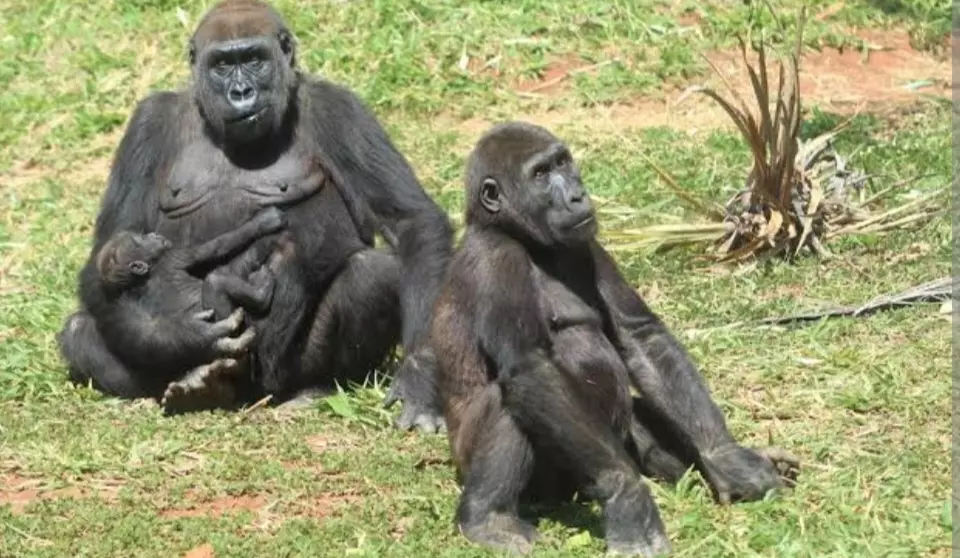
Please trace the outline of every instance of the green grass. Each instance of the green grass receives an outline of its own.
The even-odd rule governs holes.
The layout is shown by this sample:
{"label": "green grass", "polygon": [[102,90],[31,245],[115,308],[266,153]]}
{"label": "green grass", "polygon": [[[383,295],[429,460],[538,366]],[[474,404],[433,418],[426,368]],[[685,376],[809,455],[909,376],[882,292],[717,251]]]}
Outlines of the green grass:
{"label": "green grass", "polygon": [[[379,383],[299,413],[208,414],[167,419],[152,405],[114,401],[68,384],[52,338],[75,303],[75,276],[82,263],[113,150],[135,100],[153,89],[177,86],[186,80],[184,43],[205,6],[168,0],[119,0],[91,4],[53,0],[7,0],[0,32],[0,388],[0,557],[177,556],[208,542],[219,556],[486,556],[459,536],[451,524],[458,493],[443,437],[402,433],[387,427],[397,411],[378,408],[385,388]],[[799,486],[784,497],[725,509],[713,505],[696,474],[675,487],[654,486],[677,556],[947,556],[949,546],[950,324],[930,305],[786,330],[714,329],[727,323],[814,307],[824,301],[852,303],[950,273],[950,227],[945,217],[918,229],[833,242],[833,262],[772,263],[732,274],[703,268],[693,250],[659,253],[617,251],[624,272],[691,348],[738,438],[753,446],[773,442],[801,456],[804,466]],[[278,3],[297,34],[305,67],[355,88],[380,116],[433,195],[460,221],[462,163],[485,123],[519,114],[546,117],[581,158],[584,177],[604,210],[603,232],[690,216],[644,163],[643,153],[701,194],[722,200],[742,184],[749,158],[741,140],[727,130],[687,131],[603,121],[604,107],[654,97],[707,76],[696,51],[729,47],[734,31],[758,24],[740,2],[582,1],[475,2],[375,1]],[[911,188],[920,191],[944,185],[951,179],[949,107],[929,100],[905,110],[859,115],[839,139],[839,149],[884,183],[920,174],[930,175]],[[808,44],[860,47],[855,28],[901,30],[936,57],[951,21],[946,1],[923,0],[832,2],[808,1],[813,14],[834,13],[809,27]],[[595,510],[569,505],[542,522],[537,556],[593,557],[604,548]],[[571,77],[555,91],[516,93],[562,60],[597,69]],[[810,104],[807,135],[844,120]],[[789,26],[800,0],[783,0],[782,16]]]}

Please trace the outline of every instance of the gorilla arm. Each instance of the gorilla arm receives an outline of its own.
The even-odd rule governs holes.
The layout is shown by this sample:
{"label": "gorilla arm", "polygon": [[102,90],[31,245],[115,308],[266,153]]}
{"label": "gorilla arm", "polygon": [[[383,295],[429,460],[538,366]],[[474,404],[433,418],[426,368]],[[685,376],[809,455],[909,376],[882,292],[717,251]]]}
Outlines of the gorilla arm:
{"label": "gorilla arm", "polygon": [[452,251],[453,237],[452,228],[446,215],[424,191],[408,162],[395,147],[378,121],[356,96],[347,89],[326,81],[304,82],[315,128],[312,132],[323,152],[330,157],[346,180],[345,191],[360,196],[385,229],[396,241],[396,248],[402,267],[399,296],[401,304],[404,362],[397,372],[384,403],[388,406],[403,399],[403,409],[396,426],[405,429],[419,427],[431,432],[441,428],[443,423],[436,386],[436,371],[426,340],[429,319]]}
{"label": "gorilla arm", "polygon": [[187,319],[177,327],[154,327],[158,320],[144,314],[143,309],[133,300],[108,299],[101,286],[95,257],[107,240],[118,231],[125,230],[138,233],[154,232],[159,216],[158,175],[166,157],[174,156],[178,148],[178,125],[183,125],[177,111],[182,98],[173,92],[158,92],[140,101],[132,115],[116,152],[96,223],[91,254],[80,273],[79,292],[82,307],[94,317],[99,332],[108,348],[128,366],[144,360],[149,369],[177,367],[187,352],[195,356],[220,351],[215,345],[221,341],[228,345],[228,352],[234,352],[230,339],[220,339],[240,326],[234,316],[211,324],[200,317],[181,317]]}
{"label": "gorilla arm", "polygon": [[426,194],[406,159],[395,147],[379,122],[354,94],[338,85],[322,81],[304,83],[310,88],[309,95],[318,129],[313,131],[321,149],[331,158],[345,178],[346,189],[357,193],[397,241],[397,248],[404,270],[401,297],[403,312],[403,347],[409,352],[422,341],[437,292],[452,251],[452,228],[446,216],[436,203]]}
{"label": "gorilla arm", "polygon": [[154,230],[159,214],[159,201],[156,183],[156,174],[162,161],[162,156],[176,150],[176,130],[172,128],[179,120],[176,116],[177,94],[169,92],[159,92],[151,95],[139,102],[132,115],[116,152],[95,226],[93,243],[90,256],[81,271],[79,290],[82,305],[87,308],[98,305],[99,281],[96,266],[96,255],[104,243],[116,232],[126,230],[137,233],[148,233]]}
{"label": "gorilla arm", "polygon": [[708,390],[687,352],[662,322],[622,278],[613,259],[597,244],[593,246],[600,292],[610,312],[620,347],[632,381],[636,387],[670,426],[690,450],[703,452],[734,442],[721,412],[712,400]]}
{"label": "gorilla arm", "polygon": [[779,476],[782,471],[797,468],[797,459],[780,449],[773,448],[759,452],[740,446],[729,431],[722,413],[714,401],[688,353],[668,329],[621,276],[615,263],[599,244],[593,243],[593,249],[599,289],[608,308],[614,325],[616,341],[632,381],[641,394],[641,402],[671,430],[663,434],[674,438],[685,450],[686,455],[676,456],[686,463],[695,464],[704,475],[716,499],[723,503],[762,498],[767,490],[782,486]]}

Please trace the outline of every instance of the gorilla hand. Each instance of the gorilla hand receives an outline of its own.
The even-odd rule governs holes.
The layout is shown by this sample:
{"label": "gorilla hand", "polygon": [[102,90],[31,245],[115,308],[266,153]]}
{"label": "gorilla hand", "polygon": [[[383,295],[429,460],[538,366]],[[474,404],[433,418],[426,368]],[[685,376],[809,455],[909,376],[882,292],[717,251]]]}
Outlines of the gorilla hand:
{"label": "gorilla hand", "polygon": [[794,485],[799,471],[799,460],[784,450],[777,448],[770,448],[759,451],[737,445],[731,444],[706,453],[702,457],[702,472],[716,500],[722,504],[730,504],[738,502],[758,500],[764,497],[768,491]]}
{"label": "gorilla hand", "polygon": [[243,308],[237,308],[225,319],[215,322],[207,321],[214,316],[213,310],[206,310],[193,315],[194,320],[198,322],[199,328],[211,348],[214,357],[236,357],[243,356],[255,338],[255,332],[253,328],[247,328],[239,337],[231,337],[231,335],[239,330],[243,324],[244,312]]}
{"label": "gorilla hand", "polygon": [[388,393],[383,403],[384,408],[389,408],[397,402],[402,400],[402,412],[394,424],[396,428],[407,430],[415,428],[428,433],[440,433],[446,428],[440,405],[435,382],[436,366],[434,355],[429,349],[424,349],[405,356],[395,375]]}

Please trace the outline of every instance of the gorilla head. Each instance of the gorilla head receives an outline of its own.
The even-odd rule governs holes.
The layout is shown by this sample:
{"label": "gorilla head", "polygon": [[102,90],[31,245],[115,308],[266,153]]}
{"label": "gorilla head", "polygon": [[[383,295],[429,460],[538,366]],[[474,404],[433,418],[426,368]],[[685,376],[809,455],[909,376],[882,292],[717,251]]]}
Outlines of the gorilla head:
{"label": "gorilla head", "polygon": [[274,8],[258,0],[224,0],[212,8],[201,21],[190,41],[189,53],[193,77],[193,95],[206,122],[215,137],[229,144],[245,144],[260,141],[280,128],[286,116],[298,80],[295,68],[295,42],[292,34]]}

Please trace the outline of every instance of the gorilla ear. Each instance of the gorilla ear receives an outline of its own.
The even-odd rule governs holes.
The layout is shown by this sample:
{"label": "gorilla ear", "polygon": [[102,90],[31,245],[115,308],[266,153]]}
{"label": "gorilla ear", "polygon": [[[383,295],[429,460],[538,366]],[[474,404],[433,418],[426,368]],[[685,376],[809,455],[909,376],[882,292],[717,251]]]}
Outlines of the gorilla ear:
{"label": "gorilla ear", "polygon": [[282,51],[288,58],[288,62],[291,68],[295,65],[295,56],[294,52],[295,48],[295,42],[291,33],[286,30],[281,30],[277,36],[280,47]]}
{"label": "gorilla ear", "polygon": [[144,261],[140,260],[137,260],[130,262],[129,267],[130,272],[135,275],[141,276],[146,275],[149,271],[149,264]]}
{"label": "gorilla ear", "polygon": [[500,190],[499,185],[495,179],[491,178],[486,178],[480,188],[480,202],[485,209],[491,213],[497,213],[500,209]]}

